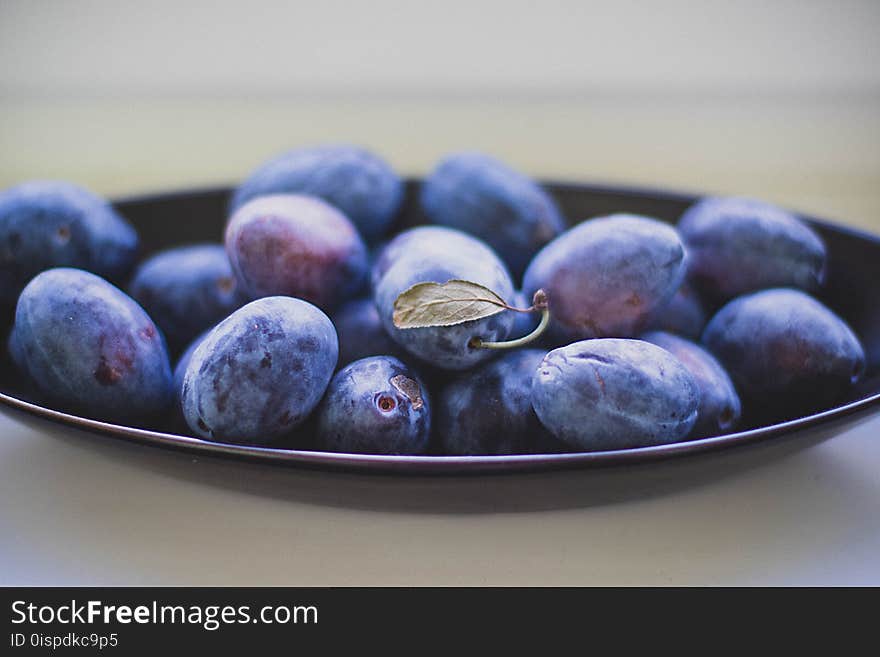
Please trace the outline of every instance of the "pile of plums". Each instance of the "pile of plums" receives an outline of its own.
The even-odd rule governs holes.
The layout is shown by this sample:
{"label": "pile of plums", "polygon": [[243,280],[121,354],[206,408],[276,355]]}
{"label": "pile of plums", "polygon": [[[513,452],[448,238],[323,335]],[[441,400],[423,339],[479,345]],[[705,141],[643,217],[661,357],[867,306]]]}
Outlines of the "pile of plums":
{"label": "pile of plums", "polygon": [[[704,198],[688,208],[676,226],[632,213],[585,219],[570,229],[553,197],[532,180],[482,153],[458,153],[444,159],[419,187],[420,214],[430,222],[390,236],[403,200],[403,182],[381,158],[359,147],[325,146],[287,152],[259,168],[234,191],[223,243],[184,245],[138,260],[138,235],[110,204],[74,184],[30,181],[0,193],[0,302],[14,318],[8,340],[9,355],[35,396],[56,408],[112,422],[155,426],[156,419],[178,415],[195,436],[213,441],[377,454],[502,454],[608,450],[657,445],[734,431],[746,407],[797,413],[835,403],[865,372],[865,355],[858,338],[842,319],[812,296],[825,279],[826,249],[818,235],[794,214],[766,203],[742,198]],[[465,281],[487,288],[511,306],[525,310],[542,290],[550,317],[546,333],[535,332],[540,314],[505,310],[447,325],[399,326],[394,311],[401,296],[419,283]]]}

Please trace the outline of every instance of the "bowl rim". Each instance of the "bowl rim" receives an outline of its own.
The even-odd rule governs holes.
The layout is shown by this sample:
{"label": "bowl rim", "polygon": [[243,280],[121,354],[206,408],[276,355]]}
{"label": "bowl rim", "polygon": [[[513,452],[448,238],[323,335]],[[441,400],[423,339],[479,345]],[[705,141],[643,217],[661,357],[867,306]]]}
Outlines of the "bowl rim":
{"label": "bowl rim", "polygon": [[[755,444],[803,430],[817,428],[847,417],[874,409],[880,405],[880,392],[826,410],[783,422],[716,436],[660,445],[616,450],[536,454],[457,456],[427,455],[385,455],[332,452],[213,442],[193,437],[101,421],[60,411],[18,398],[0,391],[0,407],[59,425],[93,434],[124,439],[134,443],[198,454],[283,465],[373,473],[463,475],[614,466],[652,462]],[[539,181],[554,192],[612,194],[688,204],[706,196],[702,194],[640,186],[578,182],[554,179]],[[114,207],[229,192],[232,186],[218,185],[128,195],[111,199]],[[880,236],[862,230],[794,211],[811,225],[870,242],[880,248]],[[420,179],[408,178],[407,183],[416,183]]]}

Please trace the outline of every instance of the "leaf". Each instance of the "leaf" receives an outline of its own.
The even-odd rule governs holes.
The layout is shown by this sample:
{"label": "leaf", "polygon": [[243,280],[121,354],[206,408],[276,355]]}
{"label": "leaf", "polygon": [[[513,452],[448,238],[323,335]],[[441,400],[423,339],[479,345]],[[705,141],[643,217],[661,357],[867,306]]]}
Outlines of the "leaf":
{"label": "leaf", "polygon": [[491,316],[501,312],[509,307],[500,296],[488,288],[479,284],[463,280],[451,280],[445,283],[425,282],[416,284],[399,295],[395,301],[392,320],[395,326],[401,329],[421,328],[437,326],[450,326]]}

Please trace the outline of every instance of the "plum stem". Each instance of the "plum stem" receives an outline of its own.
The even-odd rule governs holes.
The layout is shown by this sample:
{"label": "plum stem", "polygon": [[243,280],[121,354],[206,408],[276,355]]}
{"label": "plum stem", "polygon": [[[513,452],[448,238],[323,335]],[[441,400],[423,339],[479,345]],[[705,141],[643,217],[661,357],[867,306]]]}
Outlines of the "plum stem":
{"label": "plum stem", "polygon": [[548,307],[547,294],[540,288],[533,296],[532,305],[528,308],[519,308],[505,304],[504,308],[515,312],[524,313],[531,313],[540,310],[544,310]]}
{"label": "plum stem", "polygon": [[544,297],[543,303],[539,303],[538,298],[540,292],[535,294],[536,300],[533,310],[541,309],[542,313],[541,320],[537,327],[530,333],[525,336],[510,341],[494,342],[487,342],[478,337],[474,337],[470,342],[470,346],[474,348],[495,349],[514,349],[526,345],[540,337],[544,332],[549,324],[550,313]]}

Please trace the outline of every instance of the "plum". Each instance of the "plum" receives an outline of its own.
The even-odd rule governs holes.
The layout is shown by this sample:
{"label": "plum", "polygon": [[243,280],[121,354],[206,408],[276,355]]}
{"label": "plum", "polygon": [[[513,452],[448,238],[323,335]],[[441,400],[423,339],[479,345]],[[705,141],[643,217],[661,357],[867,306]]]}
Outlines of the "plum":
{"label": "plum", "polygon": [[223,245],[217,244],[199,244],[168,249],[149,258],[138,267],[129,286],[129,293],[150,315],[163,332],[172,351],[178,351],[200,334],[218,323],[245,302],[244,294],[239,290]]}
{"label": "plum", "polygon": [[339,340],[339,356],[337,367],[341,368],[356,360],[369,356],[388,355],[399,355],[402,350],[388,335],[383,326],[372,298],[351,300],[338,309],[332,318]]}
{"label": "plum", "polygon": [[431,426],[431,411],[427,390],[415,373],[399,360],[390,356],[374,356],[354,361],[343,368],[334,376],[316,413],[317,447],[326,451],[383,454],[422,454],[428,449]]}
{"label": "plum", "polygon": [[477,338],[487,341],[500,341],[508,337],[513,321],[513,312],[505,311],[488,317],[451,326],[399,329],[393,325],[394,302],[399,295],[417,283],[426,282],[445,283],[452,279],[465,280],[482,285],[493,291],[508,303],[512,300],[514,291],[510,276],[502,262],[488,246],[471,236],[452,229],[429,227],[413,229],[392,241],[388,248],[395,248],[394,243],[403,241],[407,247],[399,250],[395,258],[379,259],[377,266],[384,266],[384,273],[379,278],[374,297],[381,321],[390,337],[409,353],[442,369],[451,370],[466,369],[492,356],[491,350],[472,347],[472,339]]}
{"label": "plum", "polygon": [[319,197],[337,208],[351,220],[364,238],[370,241],[378,239],[387,231],[395,216],[403,198],[403,182],[387,163],[374,154],[362,148],[346,145],[325,145],[289,151],[266,162],[252,173],[236,190],[232,202],[232,209],[236,210],[252,199],[260,196],[293,193]]}
{"label": "plum", "polygon": [[685,282],[680,287],[667,304],[655,312],[648,324],[648,329],[673,333],[692,340],[699,340],[707,321],[707,315],[699,296],[691,286]]}
{"label": "plum", "polygon": [[694,342],[667,332],[653,331],[642,335],[641,339],[667,350],[689,371],[700,392],[700,400],[696,422],[690,434],[691,438],[712,436],[729,431],[735,426],[741,416],[741,403],[733,383],[725,370],[711,354]]}
{"label": "plum", "polygon": [[197,346],[184,373],[181,394],[183,414],[190,428],[199,436],[212,440],[244,444],[267,443],[288,433],[304,421],[320,401],[335,368],[338,352],[336,332],[329,318],[315,306],[305,301],[288,297],[266,297],[250,303],[235,311],[212,330]]}
{"label": "plum", "polygon": [[818,288],[823,281],[826,263],[826,249],[820,237],[794,214],[773,205],[758,200],[736,197],[706,197],[693,205],[681,216],[678,226],[688,252],[689,261],[688,278],[696,288],[709,297],[722,302],[742,294],[767,288],[792,287],[812,291]]}
{"label": "plum", "polygon": [[210,333],[210,329],[205,331],[192,340],[186,347],[178,359],[172,370],[173,375],[172,377],[175,407],[175,411],[174,415],[171,419],[171,425],[173,431],[187,432],[188,426],[183,414],[182,403],[182,391],[184,375],[194,352],[201,342]]}
{"label": "plum", "polygon": [[657,346],[641,340],[606,338],[581,341],[550,351],[538,366],[532,381],[532,405],[539,419],[552,434],[575,448],[585,451],[625,449],[679,442],[688,435],[696,421],[700,392],[690,373],[671,353]]}
{"label": "plum", "polygon": [[503,259],[517,279],[521,276],[527,264],[537,251],[564,230],[565,222],[554,200],[539,184],[496,159],[484,154],[472,152],[464,152],[451,155],[442,160],[421,187],[420,201],[423,211],[434,223],[465,231],[472,234],[489,244]]}
{"label": "plum", "polygon": [[449,455],[483,455],[540,453],[562,451],[563,447],[541,424],[532,407],[531,396],[532,377],[546,352],[538,349],[521,349],[506,354],[469,372],[463,373],[443,389],[435,405],[434,414],[441,438],[443,453]]}
{"label": "plum", "polygon": [[0,194],[0,306],[11,306],[27,282],[41,271],[56,267],[67,267],[83,269],[117,282],[127,275],[134,263],[138,245],[138,237],[134,229],[104,200],[84,189],[71,183],[52,181],[30,181],[7,189]]}
{"label": "plum", "polygon": [[781,412],[823,407],[833,402],[863,375],[866,364],[864,350],[858,338],[843,320],[821,303],[802,291],[788,288],[777,288],[740,296],[726,304],[708,323],[702,341],[726,368],[741,394],[757,407],[774,408]]}
{"label": "plum", "polygon": [[540,288],[547,293],[552,319],[551,328],[557,339],[569,341],[597,337],[632,337],[643,330],[654,313],[669,301],[681,284],[685,273],[684,248],[674,228],[654,219],[635,215],[619,214],[585,221],[565,232],[542,249],[531,262],[524,276],[523,291],[528,299]]}
{"label": "plum", "polygon": [[189,343],[183,351],[173,369],[173,385],[179,406],[180,403],[184,376],[189,364],[196,349],[199,345],[207,336],[210,332],[210,329],[200,334]]}
{"label": "plum", "polygon": [[7,335],[6,341],[7,349],[7,353],[12,364],[18,369],[24,372],[26,367],[23,353],[21,349],[13,327],[11,327]]}
{"label": "plum", "polygon": [[[441,259],[449,252],[461,258],[479,260],[492,250],[485,243],[462,231],[444,227],[427,225],[415,227],[402,232],[386,243],[373,260],[371,272],[371,287],[375,291],[387,271],[402,257],[429,257],[433,259]],[[492,252],[492,261],[498,261],[497,255]]]}
{"label": "plum", "polygon": [[95,274],[72,268],[53,268],[38,274],[23,290],[17,304],[12,342],[14,359],[42,395],[64,409],[114,421],[139,420],[150,417],[166,409],[172,400],[172,376],[166,347],[160,331],[140,306],[123,292]]}
{"label": "plum", "polygon": [[260,196],[241,206],[230,219],[226,229],[225,240],[227,254],[239,285],[251,299],[281,295],[301,298],[328,311],[359,291],[367,274],[367,252],[364,244],[351,222],[337,209],[318,198],[300,195]]}

